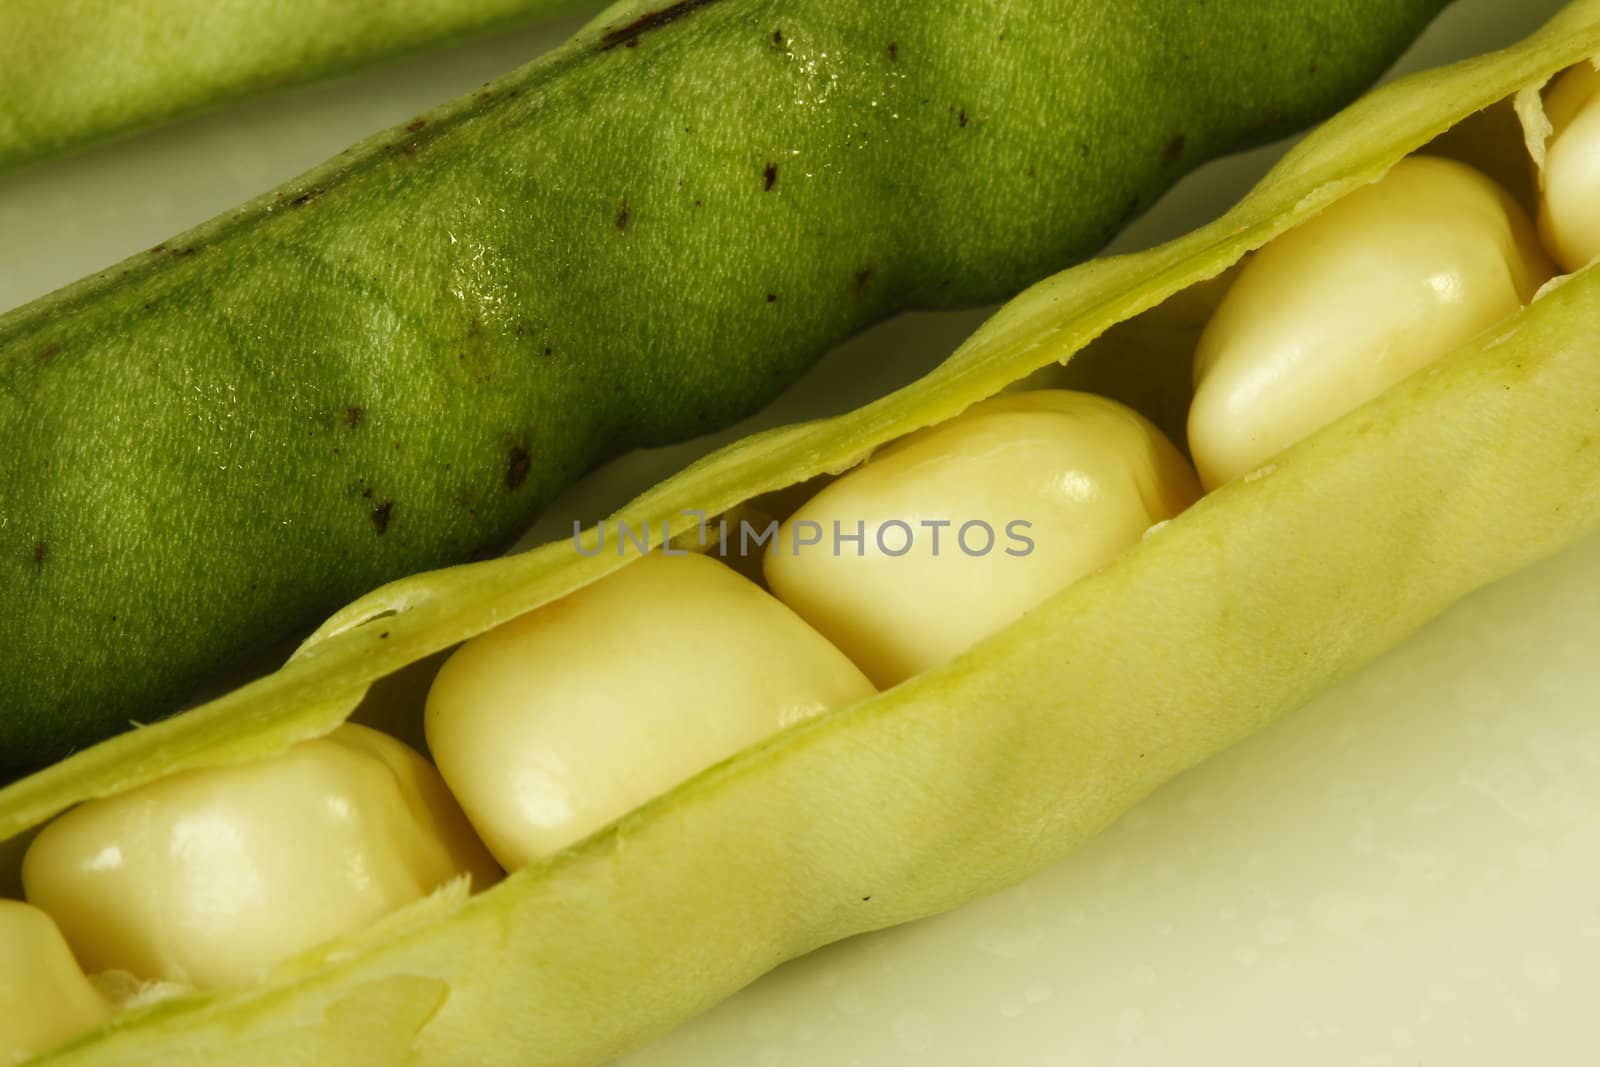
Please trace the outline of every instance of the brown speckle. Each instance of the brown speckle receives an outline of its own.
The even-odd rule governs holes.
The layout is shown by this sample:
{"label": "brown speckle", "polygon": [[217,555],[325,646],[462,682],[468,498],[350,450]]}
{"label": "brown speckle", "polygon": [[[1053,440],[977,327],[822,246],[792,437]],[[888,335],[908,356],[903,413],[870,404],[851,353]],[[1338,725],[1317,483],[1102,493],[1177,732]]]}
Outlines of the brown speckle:
{"label": "brown speckle", "polygon": [[408,142],[400,147],[402,154],[409,156],[415,156],[421,147],[415,142]]}
{"label": "brown speckle", "polygon": [[41,540],[35,542],[32,551],[32,560],[36,567],[42,568],[48,559],[49,551],[48,545],[45,541]]}
{"label": "brown speckle", "polygon": [[168,246],[164,242],[156,245],[149,250],[151,254],[158,254],[167,251]]}
{"label": "brown speckle", "polygon": [[345,422],[351,428],[359,427],[364,417],[364,408],[358,405],[347,407],[345,414]]}
{"label": "brown speckle", "polygon": [[62,347],[59,342],[51,342],[45,346],[38,352],[37,359],[40,364],[47,364],[53,361],[60,352]]}
{"label": "brown speckle", "polygon": [[1169,139],[1163,150],[1163,158],[1165,163],[1170,164],[1176,163],[1182,158],[1186,145],[1186,134],[1178,133]]}
{"label": "brown speckle", "polygon": [[888,57],[891,62],[897,61],[898,55],[898,49],[896,41],[889,41],[887,45],[887,53]]}
{"label": "brown speckle", "polygon": [[305,206],[320,197],[322,191],[318,188],[314,188],[294,198],[291,202],[291,207],[297,208]]}
{"label": "brown speckle", "polygon": [[631,217],[631,210],[628,203],[625,199],[615,217],[615,226],[620,231],[626,231],[629,225]]}
{"label": "brown speckle", "polygon": [[392,500],[386,500],[373,509],[371,519],[376,531],[379,536],[385,534],[391,520],[394,504]]}
{"label": "brown speckle", "polygon": [[180,257],[186,257],[194,255],[197,250],[194,246],[188,246],[176,251],[175,254]]}
{"label": "brown speckle", "polygon": [[508,462],[504,480],[507,491],[514,491],[521,487],[527,478],[531,465],[531,456],[526,446],[520,444],[511,448],[508,457]]}
{"label": "brown speckle", "polygon": [[1314,77],[1319,73],[1319,64],[1314,61],[1309,64],[1308,71],[1308,75]]}
{"label": "brown speckle", "polygon": [[363,489],[362,496],[365,499],[371,499],[373,496],[373,488],[369,487]]}
{"label": "brown speckle", "polygon": [[426,118],[419,117],[408,124],[404,128],[407,132],[416,133],[422,130],[427,124]]}
{"label": "brown speckle", "polygon": [[858,299],[863,297],[875,273],[875,267],[869,263],[859,269],[853,277],[851,289],[854,297]]}
{"label": "brown speckle", "polygon": [[775,185],[778,175],[779,168],[777,163],[773,162],[768,162],[763,169],[763,187],[764,191],[771,191]]}
{"label": "brown speckle", "polygon": [[624,47],[632,49],[638,47],[639,41],[638,37],[633,37],[626,41]]}
{"label": "brown speckle", "polygon": [[958,114],[958,125],[963,128],[967,126],[969,121],[967,113],[963,107]]}
{"label": "brown speckle", "polygon": [[644,33],[665,25],[693,10],[713,2],[713,0],[677,0],[677,2],[647,13],[629,23],[607,30],[601,38],[600,51],[609,50],[621,45],[633,47]]}

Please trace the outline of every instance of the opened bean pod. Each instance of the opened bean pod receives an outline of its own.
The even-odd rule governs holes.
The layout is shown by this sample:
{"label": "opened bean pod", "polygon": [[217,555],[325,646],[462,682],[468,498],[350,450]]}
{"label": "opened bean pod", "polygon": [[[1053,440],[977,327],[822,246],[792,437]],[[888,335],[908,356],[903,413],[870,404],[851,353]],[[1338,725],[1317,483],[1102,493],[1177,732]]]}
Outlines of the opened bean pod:
{"label": "opened bean pod", "polygon": [[[28,884],[90,894],[106,869],[173,852],[170,831],[141,842],[120,833],[163,794],[199,789],[198,813],[263,807],[247,791],[335,729],[369,680],[453,647],[425,699],[428,746],[476,832],[512,875],[471,896],[495,875],[475,841],[446,834],[404,889],[342,912],[345,936],[318,928],[213,976],[160,962],[172,930],[104,899],[103,928],[54,915],[90,969],[130,970],[141,980],[218,988],[128,1010],[58,1055],[61,1063],[157,1063],[175,1047],[209,1062],[268,1063],[290,1051],[354,1061],[596,1063],[702,1008],[781,960],[836,938],[927,914],[1019,878],[1069,849],[1166,778],[1305,699],[1463,593],[1600,525],[1600,462],[1585,448],[1600,380],[1600,349],[1584,325],[1600,308],[1600,276],[1590,269],[1546,285],[1555,270],[1532,234],[1572,225],[1551,194],[1561,123],[1546,158],[1545,204],[1525,203],[1431,143],[1440,131],[1600,53],[1600,4],[1581,3],[1533,40],[1488,62],[1419,77],[1376,94],[1309,140],[1226,219],[1166,247],[1053,278],[1005,309],[935,375],[857,414],[748,439],[653,491],[620,515],[654,552],[602,528],[529,554],[402,582],[336,616],[281,672],[202,709],[98,747],[7,789],[0,802],[8,834],[97,796],[41,831],[25,864]],[[1187,444],[1201,475],[1147,417],[1083,388],[1128,395],[1111,352],[1146,311],[1243,261],[1207,323],[1164,358],[1163,388],[1194,390]],[[761,513],[765,589],[701,551],[690,507],[716,518]],[[1056,386],[995,394],[1089,345]],[[1418,574],[1391,549],[1421,536],[1447,565]],[[247,870],[271,870],[243,847],[257,831],[215,828]],[[372,791],[344,786],[316,808],[367,811]],[[205,887],[244,884],[223,869],[192,883],[189,910],[207,912]]]}

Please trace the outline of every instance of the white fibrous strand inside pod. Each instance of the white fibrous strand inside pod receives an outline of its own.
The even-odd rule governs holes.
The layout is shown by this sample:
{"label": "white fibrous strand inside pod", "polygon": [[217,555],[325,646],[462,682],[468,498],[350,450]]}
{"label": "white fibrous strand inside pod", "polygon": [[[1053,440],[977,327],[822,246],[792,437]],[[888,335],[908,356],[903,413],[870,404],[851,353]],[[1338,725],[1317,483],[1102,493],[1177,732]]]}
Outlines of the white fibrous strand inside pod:
{"label": "white fibrous strand inside pod", "polygon": [[481,889],[501,875],[434,769],[409,746],[363,726],[346,724],[324,738],[299,742],[281,754],[233,766],[183,771],[115,797],[83,803],[44,828],[23,858],[25,895],[55,918],[84,968],[208,988],[246,984],[277,962],[376,920],[466,874]]}
{"label": "white fibrous strand inside pod", "polygon": [[55,923],[44,911],[21,901],[0,899],[0,1065],[21,1064],[96,1025],[109,1015],[111,1010],[80,967]]}
{"label": "white fibrous strand inside pod", "polygon": [[428,744],[444,777],[492,852],[509,869],[567,847],[712,765],[804,719],[872,695],[872,685],[845,656],[771,595],[714,558],[654,553],[633,560],[610,575],[468,641],[444,663],[429,693],[425,716]]}
{"label": "white fibrous strand inside pod", "polygon": [[948,661],[1139,541],[1146,529],[1183,511],[1200,493],[1193,472],[1168,439],[1145,418],[1114,400],[1067,390],[1040,390],[996,396],[943,423],[894,442],[813,497],[784,523],[765,560],[765,576],[774,593],[856,661],[878,686],[889,686]]}
{"label": "white fibrous strand inside pod", "polygon": [[1193,364],[1196,387],[1188,422],[1190,451],[1207,490],[1248,473],[1297,441],[1347,413],[1527,303],[1554,272],[1523,209],[1497,184],[1463,163],[1415,155],[1400,162],[1380,181],[1351,193],[1308,221],[1272,241],[1244,266],[1201,335]]}
{"label": "white fibrous strand inside pod", "polygon": [[1545,113],[1551,124],[1551,137],[1546,147],[1538,221],[1539,233],[1556,262],[1566,271],[1576,271],[1600,255],[1600,72],[1588,61],[1569,70],[1554,81],[1545,98]]}

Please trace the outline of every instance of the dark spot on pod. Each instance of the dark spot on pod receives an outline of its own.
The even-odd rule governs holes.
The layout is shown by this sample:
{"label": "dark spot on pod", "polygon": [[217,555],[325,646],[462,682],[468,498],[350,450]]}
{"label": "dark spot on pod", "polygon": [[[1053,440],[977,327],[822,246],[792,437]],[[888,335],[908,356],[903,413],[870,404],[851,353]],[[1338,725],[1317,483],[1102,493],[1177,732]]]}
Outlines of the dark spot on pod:
{"label": "dark spot on pod", "polygon": [[167,246],[164,242],[156,245],[149,250],[151,254],[158,254],[167,251]]}
{"label": "dark spot on pod", "polygon": [[631,210],[628,203],[625,199],[615,217],[615,226],[620,231],[626,231],[629,225],[631,218]]}
{"label": "dark spot on pod", "polygon": [[633,48],[644,33],[665,25],[695,9],[710,4],[715,0],[678,0],[668,6],[648,12],[631,22],[606,31],[601,38],[600,51],[609,50],[621,45]]}
{"label": "dark spot on pod", "polygon": [[874,265],[868,263],[855,273],[852,280],[851,290],[854,297],[858,299],[863,297],[875,273]]}
{"label": "dark spot on pod", "polygon": [[358,405],[347,407],[345,414],[345,422],[351,428],[359,427],[364,417],[364,408]]}
{"label": "dark spot on pod", "polygon": [[392,500],[386,500],[373,509],[371,519],[377,534],[381,536],[386,533],[391,520],[394,504]]}
{"label": "dark spot on pod", "polygon": [[178,250],[174,254],[180,257],[186,257],[194,255],[197,250],[194,246],[188,246]]}
{"label": "dark spot on pod", "polygon": [[1182,133],[1177,133],[1167,143],[1163,152],[1164,161],[1168,164],[1176,163],[1182,158],[1186,145],[1186,135]]}
{"label": "dark spot on pod", "polygon": [[778,300],[777,294],[770,292],[766,294],[766,303],[774,303]]}
{"label": "dark spot on pod", "polygon": [[373,496],[373,489],[370,487],[366,487],[362,492],[362,497],[365,499],[371,499]]}
{"label": "dark spot on pod", "polygon": [[390,631],[384,631],[379,634],[379,639],[386,639],[390,637]]}
{"label": "dark spot on pod", "polygon": [[887,45],[887,53],[888,57],[891,62],[897,61],[898,55],[898,47],[896,41],[889,41]]}
{"label": "dark spot on pod", "polygon": [[1309,76],[1315,77],[1319,72],[1319,65],[1315,60],[1309,64],[1307,72]]}
{"label": "dark spot on pod", "polygon": [[408,124],[404,128],[407,132],[416,133],[422,130],[427,124],[427,119],[419,117]]}
{"label": "dark spot on pod", "polygon": [[291,202],[291,206],[296,208],[305,206],[320,197],[322,190],[314,188],[294,198]]}
{"label": "dark spot on pod", "polygon": [[545,356],[550,356],[552,353],[552,347],[549,345],[544,345],[542,349],[542,354]]}
{"label": "dark spot on pod", "polygon": [[963,128],[967,126],[969,121],[967,113],[963,107],[958,114],[958,125]]}
{"label": "dark spot on pod", "polygon": [[514,491],[521,487],[525,482],[531,466],[531,457],[529,451],[525,445],[519,444],[512,447],[508,454],[508,462],[504,480],[507,491]]}
{"label": "dark spot on pod", "polygon": [[773,31],[771,39],[773,46],[780,49],[785,47],[786,41],[783,33],[780,28]]}
{"label": "dark spot on pod", "polygon": [[48,559],[49,551],[48,545],[45,541],[41,540],[35,542],[32,551],[32,560],[36,567],[42,568]]}
{"label": "dark spot on pod", "polygon": [[420,149],[420,145],[415,142],[409,142],[401,146],[401,153],[409,157],[415,156]]}
{"label": "dark spot on pod", "polygon": [[763,169],[763,187],[764,191],[771,191],[776,183],[779,168],[777,163],[772,162],[768,162]]}
{"label": "dark spot on pod", "polygon": [[39,363],[44,364],[51,363],[60,352],[62,347],[59,342],[51,342],[45,346],[38,352],[37,359]]}
{"label": "dark spot on pod", "polygon": [[636,37],[630,39],[625,43],[624,47],[629,48],[637,48],[640,40]]}

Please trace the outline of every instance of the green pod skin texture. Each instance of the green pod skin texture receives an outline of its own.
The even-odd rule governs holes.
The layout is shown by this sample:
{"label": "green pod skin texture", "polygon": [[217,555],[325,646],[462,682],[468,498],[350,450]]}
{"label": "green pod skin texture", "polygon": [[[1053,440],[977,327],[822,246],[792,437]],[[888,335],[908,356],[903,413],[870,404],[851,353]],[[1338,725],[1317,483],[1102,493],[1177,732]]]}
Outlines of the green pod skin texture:
{"label": "green pod skin texture", "polygon": [[[948,664],[856,705],[796,725],[692,779],[562,853],[523,868],[480,895],[442,892],[379,924],[287,963],[251,989],[174,1000],[130,1011],[40,1060],[55,1067],[326,1064],[591,1067],[711,1006],[777,964],[829,942],[944,910],[1024,878],[1073,850],[1164,782],[1294,708],[1403,638],[1465,594],[1599,529],[1600,268],[1592,267],[1552,287],[1531,306],[1278,456],[1270,473],[1221,487],[1118,559]],[[1146,253],[1097,261],[1044,281],[1007,305],[933,374],[849,414],[748,437],[666,481],[624,509],[619,518],[693,531],[686,507],[716,512],[858,462],[880,444],[944,419],[1057,361],[1068,361],[1108,330],[1215,276],[1483,108],[1523,92],[1600,50],[1600,0],[1579,0],[1528,41],[1504,52],[1410,78],[1364,98],[1313,134],[1223,219]],[[612,552],[587,558],[564,540],[527,553],[404,579],[339,611],[282,670],[188,713],[110,740],[0,791],[0,840],[12,839],[80,800],[114,794],[180,769],[259,757],[334,728],[373,681],[624,566]]]}
{"label": "green pod skin texture", "polygon": [[172,708],[209,678],[387,579],[497,551],[575,476],[622,449],[674,441],[731,423],[770,399],[832,345],[873,321],[904,308],[970,306],[997,299],[1100,246],[1121,224],[1199,160],[1302,126],[1369,84],[1444,0],[1173,4],[1160,0],[858,4],[850,0],[684,0],[667,8],[613,10],[552,56],[349,152],[277,192],[0,319],[0,438],[12,443],[0,461],[0,692],[0,767],[36,764]]}
{"label": "green pod skin texture", "polygon": [[0,171],[190,113],[235,98],[337,74],[420,47],[580,6],[582,0],[278,0],[219,4],[212,0],[8,0],[0,6]]}

